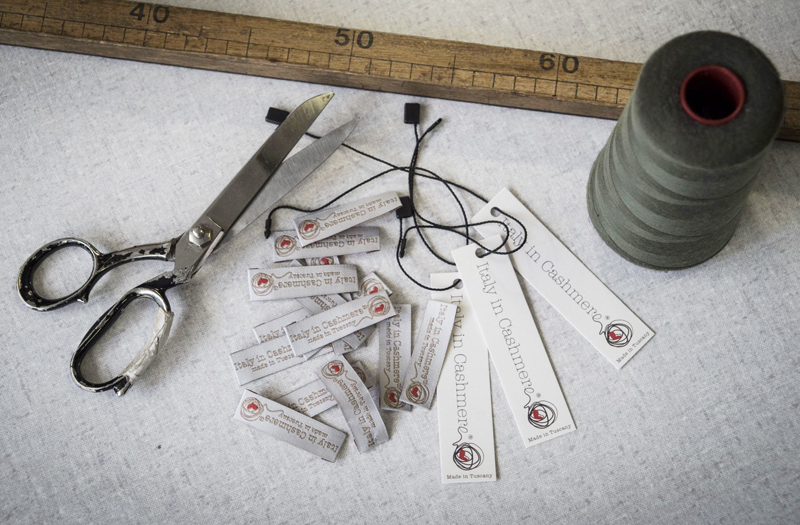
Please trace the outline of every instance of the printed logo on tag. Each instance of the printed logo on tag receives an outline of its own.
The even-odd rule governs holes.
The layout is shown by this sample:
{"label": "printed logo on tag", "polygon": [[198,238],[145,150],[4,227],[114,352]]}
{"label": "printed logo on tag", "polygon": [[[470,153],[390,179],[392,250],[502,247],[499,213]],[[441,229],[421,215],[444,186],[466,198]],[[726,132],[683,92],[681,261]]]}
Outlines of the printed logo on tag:
{"label": "printed logo on tag", "polygon": [[[574,430],[575,425],[517,278],[508,255],[481,254],[477,245],[472,244],[452,251],[470,303],[474,309],[480,328],[526,447],[546,441]],[[494,236],[482,242],[492,249],[502,242],[501,236]]]}
{"label": "printed logo on tag", "polygon": [[[275,262],[297,259],[321,259],[329,261],[335,256],[371,252],[380,250],[380,230],[376,227],[355,227],[312,242],[303,244],[299,233],[295,231],[288,231],[274,232],[271,238]],[[318,230],[314,230],[316,236]]]}
{"label": "printed logo on tag", "polygon": [[[488,353],[472,307],[464,289],[449,289],[431,291],[431,298],[436,301],[447,302],[457,307],[454,325],[437,390],[439,429],[439,443],[441,462],[441,483],[461,483],[496,481],[496,466]],[[431,286],[435,288],[446,288],[460,278],[458,273],[431,274]]]}
{"label": "printed logo on tag", "polygon": [[250,300],[272,300],[305,297],[317,295],[358,291],[357,271],[354,265],[332,265],[323,267],[319,266],[283,267],[265,269],[252,269],[248,271],[250,286]]}
{"label": "printed logo on tag", "polygon": [[317,242],[349,229],[371,219],[395,210],[401,206],[400,200],[397,194],[393,192],[388,192],[377,196],[362,199],[340,206],[326,209],[299,217],[295,220],[295,224],[298,241],[301,246],[307,246],[313,242]]}
{"label": "printed logo on tag", "polygon": [[378,276],[375,272],[372,272],[362,280],[359,290],[354,296],[359,297],[376,294],[381,291],[385,291],[390,297],[393,293]]}
{"label": "printed logo on tag", "polygon": [[[523,225],[528,236],[523,248],[510,256],[516,271],[529,283],[605,357],[619,370],[655,335],[653,331],[646,325],[621,301],[543,224],[517,199],[507,190],[503,190],[475,215],[473,221],[501,220],[509,229],[508,247],[519,247],[526,238],[517,221]],[[506,232],[497,224],[487,224],[476,228],[485,237]],[[491,210],[501,210],[494,217]]]}

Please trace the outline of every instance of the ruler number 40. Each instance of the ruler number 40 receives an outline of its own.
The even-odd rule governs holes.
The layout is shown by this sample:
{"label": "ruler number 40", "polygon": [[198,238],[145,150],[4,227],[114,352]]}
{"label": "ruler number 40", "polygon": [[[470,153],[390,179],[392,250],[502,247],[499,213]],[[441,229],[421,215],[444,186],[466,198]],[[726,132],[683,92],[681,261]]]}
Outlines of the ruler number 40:
{"label": "ruler number 40", "polygon": [[346,46],[350,44],[351,38],[350,34],[352,33],[356,45],[363,49],[367,49],[372,46],[374,39],[374,35],[368,31],[359,31],[356,37],[356,31],[338,27],[334,41],[337,45]]}
{"label": "ruler number 40", "polygon": [[[166,22],[169,17],[169,9],[167,6],[159,5],[154,5],[152,11],[152,19],[158,24]],[[130,15],[136,17],[140,21],[146,16],[145,11],[145,3],[139,3],[130,11]]]}

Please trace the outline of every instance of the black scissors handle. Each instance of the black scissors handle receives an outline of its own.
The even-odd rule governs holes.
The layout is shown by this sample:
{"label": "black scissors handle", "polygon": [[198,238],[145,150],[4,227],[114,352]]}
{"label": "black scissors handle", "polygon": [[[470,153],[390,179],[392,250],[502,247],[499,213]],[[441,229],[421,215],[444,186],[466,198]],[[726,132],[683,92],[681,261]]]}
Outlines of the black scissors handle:
{"label": "black scissors handle", "polygon": [[[63,238],[51,242],[41,247],[28,258],[22,266],[19,273],[17,284],[19,295],[28,306],[39,311],[46,311],[61,307],[77,301],[84,303],[88,301],[91,290],[103,275],[114,267],[134,261],[151,259],[167,261],[174,259],[174,252],[175,240],[159,244],[142,245],[110,253],[103,253],[87,241],[77,238]],[[92,258],[93,269],[86,282],[73,292],[63,297],[52,299],[45,298],[38,294],[34,288],[33,277],[38,267],[51,255],[60,250],[69,247],[78,247],[89,253]]]}
{"label": "black scissors handle", "polygon": [[[171,271],[162,274],[129,291],[100,317],[89,330],[82,340],[74,354],[71,363],[73,377],[77,384],[85,390],[95,392],[105,391],[113,388],[117,395],[122,396],[138,378],[160,352],[168,337],[174,315],[165,293],[169,289],[186,281],[178,279]],[[100,383],[94,383],[86,379],[81,372],[81,364],[87,354],[119,317],[122,312],[134,301],[143,298],[154,301],[158,307],[157,317],[150,337],[144,346],[132,361],[119,375],[108,381]]]}

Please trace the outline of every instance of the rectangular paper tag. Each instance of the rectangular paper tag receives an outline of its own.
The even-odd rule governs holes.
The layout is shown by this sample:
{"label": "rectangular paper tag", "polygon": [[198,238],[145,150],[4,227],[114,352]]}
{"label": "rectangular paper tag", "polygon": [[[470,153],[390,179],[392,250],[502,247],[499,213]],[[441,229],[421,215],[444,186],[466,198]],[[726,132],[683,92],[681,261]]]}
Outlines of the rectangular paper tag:
{"label": "rectangular paper tag", "polygon": [[318,240],[305,245],[300,245],[298,234],[294,231],[288,231],[274,232],[271,237],[274,259],[277,262],[295,259],[304,259],[319,258],[377,251],[380,247],[380,236],[378,227],[365,227],[361,228],[352,228],[324,239]]}
{"label": "rectangular paper tag", "polygon": [[282,337],[231,353],[229,357],[232,363],[236,377],[240,385],[262,378],[306,361],[306,356],[296,356],[286,337]]}
{"label": "rectangular paper tag", "polygon": [[[434,300],[451,303],[457,307],[455,322],[437,390],[441,471],[441,483],[464,483],[496,480],[496,467],[489,366],[489,358],[475,314],[463,288],[444,291],[432,291],[431,296]],[[431,274],[431,287],[444,289],[460,277],[458,273]]]}
{"label": "rectangular paper tag", "polygon": [[[517,272],[529,283],[607,359],[619,370],[655,335],[653,331],[646,325],[577,258],[555,235],[508,190],[504,189],[473,217],[472,221],[501,220],[509,227],[510,235],[507,246],[517,248],[523,241],[524,235],[519,225],[507,216],[511,216],[522,224],[527,231],[527,241],[522,249],[510,256]],[[476,227],[485,238],[505,231],[494,223]],[[503,211],[496,216],[491,215],[494,207]]]}
{"label": "rectangular paper tag", "polygon": [[377,323],[396,314],[386,293],[382,292],[377,294],[365,297],[348,302],[321,313],[285,327],[286,332],[297,355],[302,355],[310,351],[328,344],[360,329]]}
{"label": "rectangular paper tag", "polygon": [[311,315],[305,308],[301,308],[290,313],[258,325],[253,330],[255,334],[257,343],[265,343],[278,338],[285,340],[285,335],[283,327],[303,319]]}
{"label": "rectangular paper tag", "polygon": [[306,246],[310,244],[330,237],[386,213],[393,211],[401,206],[399,196],[394,192],[388,192],[375,196],[362,199],[340,206],[326,209],[298,217],[295,221],[295,225],[298,241],[301,246]]}
{"label": "rectangular paper tag", "polygon": [[[575,425],[530,310],[526,302],[509,257],[505,255],[490,254],[483,257],[476,255],[477,246],[472,244],[452,251],[453,256],[485,341],[526,447],[540,443],[575,430]],[[497,247],[502,240],[500,235],[485,239],[484,244],[490,248]]]}
{"label": "rectangular paper tag", "polygon": [[265,432],[271,436],[318,456],[327,461],[334,462],[346,438],[345,433],[271,400],[246,390],[238,404],[234,419],[258,430]]}
{"label": "rectangular paper tag", "polygon": [[403,403],[400,399],[405,371],[411,359],[411,320],[412,306],[407,304],[399,304],[394,307],[399,314],[391,318],[380,322],[376,328],[379,340],[379,364],[380,408],[386,410],[407,411],[411,410],[411,405]]}
{"label": "rectangular paper tag", "polygon": [[334,358],[330,361],[317,367],[315,371],[325,387],[333,396],[343,413],[359,452],[364,453],[389,440],[388,432],[376,406],[367,388],[347,361],[341,358]]}
{"label": "rectangular paper tag", "polygon": [[419,407],[430,408],[436,389],[455,320],[457,306],[449,303],[430,300],[427,304],[422,323],[418,330],[417,336],[415,340],[410,363],[405,372],[401,397],[401,401]]}
{"label": "rectangular paper tag", "polygon": [[286,299],[344,292],[358,291],[358,282],[356,266],[350,265],[334,265],[329,266],[279,267],[248,270],[248,277],[250,300],[269,300]]}
{"label": "rectangular paper tag", "polygon": [[275,401],[307,416],[312,417],[332,407],[336,406],[336,401],[319,380],[316,380],[282,396]]}
{"label": "rectangular paper tag", "polygon": [[354,297],[360,297],[377,293],[384,290],[390,297],[393,293],[378,276],[375,272],[372,272],[363,278],[360,284],[359,291],[354,294]]}

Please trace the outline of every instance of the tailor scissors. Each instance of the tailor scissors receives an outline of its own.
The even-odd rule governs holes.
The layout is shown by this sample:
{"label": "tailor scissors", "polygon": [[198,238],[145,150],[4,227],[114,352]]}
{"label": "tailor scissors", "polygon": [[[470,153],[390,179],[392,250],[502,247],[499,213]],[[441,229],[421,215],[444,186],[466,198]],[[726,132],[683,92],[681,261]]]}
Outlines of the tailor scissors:
{"label": "tailor scissors", "polygon": [[[31,255],[21,267],[17,283],[19,295],[29,307],[41,311],[48,311],[75,302],[87,302],[91,290],[101,277],[113,268],[130,262],[153,259],[174,262],[174,268],[143,283],[129,291],[97,320],[81,341],[71,360],[73,378],[81,388],[95,393],[112,389],[120,396],[124,395],[162,349],[168,337],[173,316],[165,291],[189,281],[224,238],[230,238],[269,208],[324,162],[342,143],[357,124],[357,118],[324,136],[285,161],[286,157],[333,97],[333,92],[311,98],[296,108],[273,133],[189,229],[177,237],[164,243],[142,245],[110,253],[102,253],[88,242],[78,238],[63,238],[47,244]],[[133,360],[117,377],[101,383],[90,383],[81,372],[81,363],[87,354],[128,305],[139,298],[146,298],[158,304],[157,318],[150,338]],[[57,251],[69,247],[78,247],[88,252],[93,260],[92,273],[84,284],[71,294],[57,299],[43,298],[33,288],[33,275],[43,261]]]}

